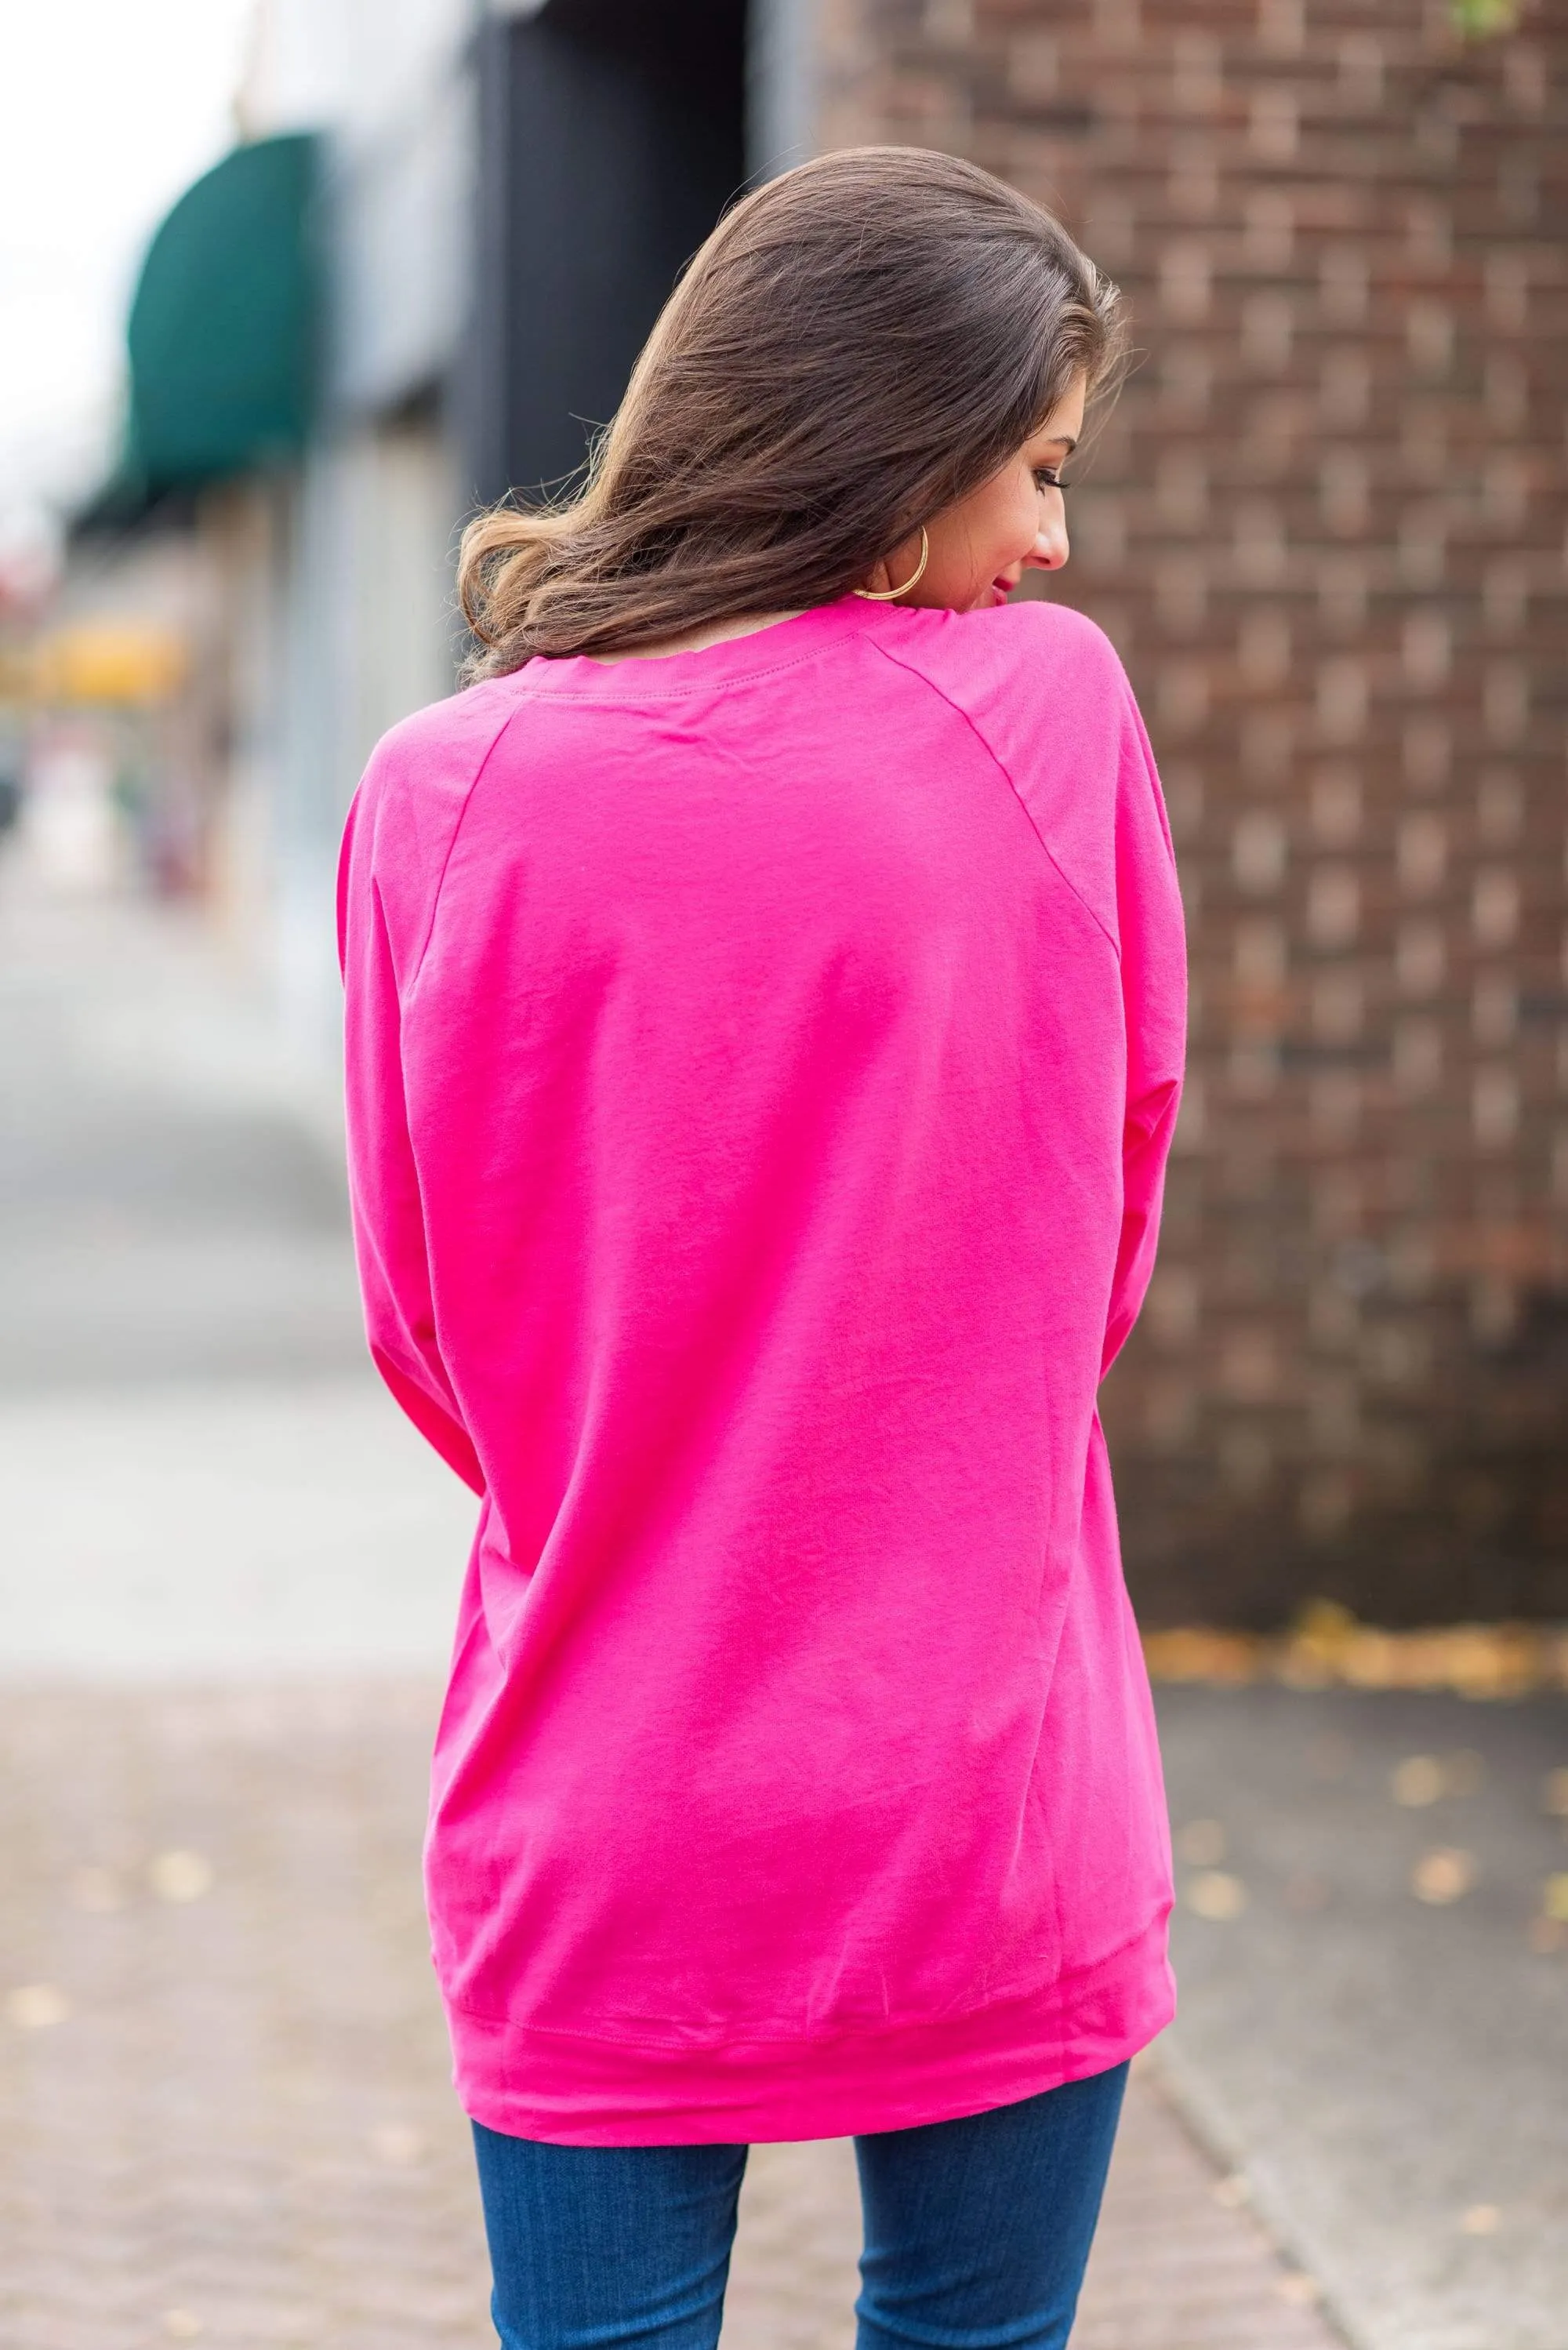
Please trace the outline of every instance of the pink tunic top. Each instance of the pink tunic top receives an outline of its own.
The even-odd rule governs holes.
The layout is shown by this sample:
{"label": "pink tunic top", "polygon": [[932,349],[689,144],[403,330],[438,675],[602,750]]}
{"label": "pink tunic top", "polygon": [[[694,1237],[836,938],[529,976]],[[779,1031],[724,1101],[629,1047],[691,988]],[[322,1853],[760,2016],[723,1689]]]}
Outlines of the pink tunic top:
{"label": "pink tunic top", "polygon": [[392,1393],[482,1503],[436,1752],[426,1869],[435,1956],[467,2111],[500,2132],[582,2146],[780,2139],[883,2130],[987,2109],[1114,2065],[1168,2022],[1169,1857],[1150,1696],[1125,1587],[1096,1388],[1136,1315],[1149,1273],[1183,1049],[1185,961],[1172,851],[1147,737],[1113,649],[1083,617],[1040,604],[964,616],[846,599],[715,648],[659,660],[538,661],[409,719],[377,750],[350,815],[341,879],[352,1196],[370,1344]]}

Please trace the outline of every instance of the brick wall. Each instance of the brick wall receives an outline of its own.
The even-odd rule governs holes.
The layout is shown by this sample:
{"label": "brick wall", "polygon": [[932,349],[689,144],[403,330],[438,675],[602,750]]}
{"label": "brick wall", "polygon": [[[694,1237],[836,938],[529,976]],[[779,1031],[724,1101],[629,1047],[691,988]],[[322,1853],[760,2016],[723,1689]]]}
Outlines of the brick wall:
{"label": "brick wall", "polygon": [[1441,0],[822,0],[823,144],[888,139],[961,151],[1055,205],[1129,294],[1141,360],[1071,503],[1075,559],[1060,589],[1107,628],[1130,668],[1160,756],[1184,867],[1195,976],[1190,1091],[1170,1183],[1162,1262],[1143,1325],[1106,1392],[1131,1579],[1147,1616],[1272,1622],[1318,1591],[1391,1622],[1466,1614],[1568,1613],[1568,956],[1565,886],[1568,290],[1568,16],[1538,8],[1490,39],[1461,40]]}

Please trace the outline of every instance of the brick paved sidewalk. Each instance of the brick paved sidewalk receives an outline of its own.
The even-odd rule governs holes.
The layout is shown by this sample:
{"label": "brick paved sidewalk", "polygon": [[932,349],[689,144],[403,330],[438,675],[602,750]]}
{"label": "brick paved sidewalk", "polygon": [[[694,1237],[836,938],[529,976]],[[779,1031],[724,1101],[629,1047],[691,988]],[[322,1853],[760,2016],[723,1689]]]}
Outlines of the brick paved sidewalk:
{"label": "brick paved sidewalk", "polygon": [[[63,1689],[7,1692],[0,1737],[0,2342],[5,2350],[154,2350],[182,2341],[223,2350],[481,2350],[494,2340],[485,2315],[483,2252],[465,2130],[448,2087],[444,2033],[427,1961],[417,1856],[434,1691],[428,1683],[297,1683],[170,1692]],[[1290,2273],[1188,2137],[1146,2071],[1135,2083],[1074,2350],[1333,2350],[1305,2280]],[[849,2147],[836,2144],[758,2148],[751,2160],[725,2331],[732,2350],[829,2350],[849,2343],[858,2220]]]}

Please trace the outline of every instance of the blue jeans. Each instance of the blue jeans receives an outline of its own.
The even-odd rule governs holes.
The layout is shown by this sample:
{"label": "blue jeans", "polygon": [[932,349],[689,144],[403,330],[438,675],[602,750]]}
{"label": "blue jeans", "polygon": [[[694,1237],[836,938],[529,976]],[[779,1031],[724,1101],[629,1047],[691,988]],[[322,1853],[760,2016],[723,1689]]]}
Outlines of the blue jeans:
{"label": "blue jeans", "polygon": [[[857,2137],[865,2235],[857,2311],[860,2350],[1064,2350],[1095,2230],[1126,2083],[1127,2065],[975,2116]],[[715,2350],[748,2147],[732,2144],[606,2148],[565,2147],[507,2137],[473,2125],[494,2282],[493,2314],[504,2350],[611,2350],[632,2343],[662,2350]]]}

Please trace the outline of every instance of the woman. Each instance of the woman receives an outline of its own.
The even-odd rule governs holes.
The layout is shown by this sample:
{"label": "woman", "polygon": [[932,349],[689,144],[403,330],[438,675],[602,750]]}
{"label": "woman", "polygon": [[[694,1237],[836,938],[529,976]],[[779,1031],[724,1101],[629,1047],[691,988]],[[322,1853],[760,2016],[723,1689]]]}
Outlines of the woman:
{"label": "woman", "polygon": [[427,1888],[462,2099],[474,2124],[504,2344],[713,2344],[747,2143],[856,2134],[866,2210],[862,2339],[951,2345],[1064,2343],[1096,2218],[1128,2058],[1168,2020],[1168,1858],[1150,1699],[1123,1583],[1096,1391],[1147,1285],[1182,1055],[1184,962],[1172,855],[1146,735],[1109,643],[1070,609],[1007,600],[1025,571],[1066,561],[1061,472],[1116,350],[1115,296],[1051,217],[974,168],[926,152],[876,150],[820,159],[738,204],[698,255],[659,324],[576,504],[475,522],[461,565],[480,681],[394,730],[377,751],[350,816],[342,876],[352,1188],[370,1342],[393,1394],[483,1503],[435,1758]]}

